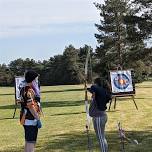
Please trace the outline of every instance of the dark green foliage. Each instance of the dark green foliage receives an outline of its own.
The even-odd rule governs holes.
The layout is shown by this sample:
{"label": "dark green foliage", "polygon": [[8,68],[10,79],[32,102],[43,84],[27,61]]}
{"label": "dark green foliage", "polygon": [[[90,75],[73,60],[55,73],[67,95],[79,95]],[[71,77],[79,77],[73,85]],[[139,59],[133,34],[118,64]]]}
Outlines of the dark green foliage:
{"label": "dark green foliage", "polygon": [[13,83],[12,73],[13,72],[9,71],[8,67],[4,64],[0,65],[0,86],[8,86]]}
{"label": "dark green foliage", "polygon": [[34,70],[38,73],[40,74],[40,81],[41,85],[48,85],[75,84],[79,84],[84,82],[84,67],[87,53],[89,46],[85,45],[85,46],[79,49],[74,48],[74,46],[70,45],[64,49],[63,55],[56,55],[53,57],[51,57],[48,61],[44,60],[43,62],[38,61],[37,63],[35,60],[31,59],[28,58],[24,60],[20,58],[16,60],[10,62],[9,66],[4,65],[0,65],[0,85],[3,86],[13,85],[14,83],[14,76],[23,76],[26,71],[30,69]]}
{"label": "dark green foliage", "polygon": [[[108,70],[115,70],[120,66],[124,69],[134,69],[135,73],[135,78],[137,82],[143,81],[143,72],[146,76],[148,72],[151,73],[149,69],[149,72],[143,69],[147,69],[147,65],[151,65],[150,57],[148,58],[149,62],[145,64],[145,58],[151,54],[151,48],[146,48],[147,46],[145,43],[146,39],[148,41],[151,36],[152,32],[152,17],[150,13],[152,9],[150,9],[152,5],[151,1],[141,1],[135,0],[134,2],[123,0],[105,0],[105,4],[94,3],[96,7],[100,13],[100,24],[94,24],[97,28],[98,32],[95,36],[97,40],[98,44],[95,54],[97,59],[95,71],[96,72],[103,77],[108,77]],[[147,11],[143,11],[146,7]],[[141,10],[143,12],[141,15]],[[139,4],[141,5],[134,5]]]}
{"label": "dark green foliage", "polygon": [[119,65],[123,66],[124,64],[124,57],[125,49],[126,43],[125,45],[125,40],[127,36],[126,31],[127,33],[126,28],[124,24],[124,14],[126,14],[127,10],[127,5],[125,1],[121,0],[109,0],[105,1],[105,4],[98,4],[100,3],[95,4],[95,5],[100,12],[101,22],[101,24],[95,24],[99,33],[94,35],[97,39],[99,45],[96,50],[96,56],[99,60],[99,63],[95,66],[97,67],[101,67],[96,71],[100,71],[102,77],[103,76],[107,76],[108,71],[112,69],[117,67]]}

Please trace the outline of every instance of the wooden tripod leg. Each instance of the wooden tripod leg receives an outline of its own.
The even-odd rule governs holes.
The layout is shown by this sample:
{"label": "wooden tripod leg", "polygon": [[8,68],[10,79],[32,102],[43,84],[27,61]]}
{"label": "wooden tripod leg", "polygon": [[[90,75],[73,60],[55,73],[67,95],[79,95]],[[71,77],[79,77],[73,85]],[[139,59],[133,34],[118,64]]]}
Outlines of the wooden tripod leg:
{"label": "wooden tripod leg", "polygon": [[116,109],[116,96],[115,98],[114,105],[114,109]]}
{"label": "wooden tripod leg", "polygon": [[112,98],[110,101],[108,110],[110,111],[111,106],[112,102]]}
{"label": "wooden tripod leg", "polygon": [[14,114],[13,115],[13,120],[15,117],[17,106],[17,104],[15,104]]}
{"label": "wooden tripod leg", "polygon": [[138,108],[134,98],[134,96],[132,96],[132,99],[137,110],[138,110]]}

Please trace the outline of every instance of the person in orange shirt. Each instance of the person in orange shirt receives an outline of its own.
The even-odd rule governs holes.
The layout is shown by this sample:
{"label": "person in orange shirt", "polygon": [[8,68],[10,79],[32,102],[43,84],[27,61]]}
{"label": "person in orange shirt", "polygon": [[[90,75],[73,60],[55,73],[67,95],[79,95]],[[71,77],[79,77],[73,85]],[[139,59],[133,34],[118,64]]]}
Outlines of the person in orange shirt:
{"label": "person in orange shirt", "polygon": [[26,85],[21,89],[20,93],[21,97],[21,106],[20,123],[23,125],[25,133],[25,152],[34,152],[34,148],[36,143],[38,133],[38,129],[42,127],[42,124],[40,120],[40,108],[37,100],[36,99],[36,94],[33,88],[32,82],[38,77],[38,74],[34,71],[28,71],[25,73],[25,77]]}

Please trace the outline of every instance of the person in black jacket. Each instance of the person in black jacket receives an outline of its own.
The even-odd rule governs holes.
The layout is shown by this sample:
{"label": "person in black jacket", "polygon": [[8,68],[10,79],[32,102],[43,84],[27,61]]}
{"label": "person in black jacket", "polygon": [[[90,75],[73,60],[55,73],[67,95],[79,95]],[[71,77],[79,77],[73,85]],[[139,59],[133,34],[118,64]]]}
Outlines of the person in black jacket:
{"label": "person in black jacket", "polygon": [[94,84],[88,89],[92,94],[92,100],[89,109],[89,114],[92,118],[95,132],[99,142],[100,146],[100,148],[101,152],[108,152],[108,146],[107,141],[105,137],[105,127],[107,120],[107,116],[106,111],[107,107],[106,105],[109,101],[111,97],[109,92],[108,90],[101,81],[101,79],[100,78],[96,78],[94,81]]}

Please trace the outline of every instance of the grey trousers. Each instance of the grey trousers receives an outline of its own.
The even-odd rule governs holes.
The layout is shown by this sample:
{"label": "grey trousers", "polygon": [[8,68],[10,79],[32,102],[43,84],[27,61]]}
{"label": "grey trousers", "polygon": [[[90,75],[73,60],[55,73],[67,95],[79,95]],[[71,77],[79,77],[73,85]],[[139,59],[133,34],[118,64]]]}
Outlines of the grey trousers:
{"label": "grey trousers", "polygon": [[99,117],[93,117],[92,121],[93,120],[94,129],[99,142],[100,147],[100,151],[103,152],[108,152],[108,146],[107,141],[105,137],[105,125],[107,121],[107,115],[106,112],[103,116]]}

